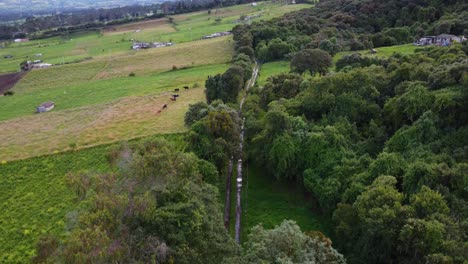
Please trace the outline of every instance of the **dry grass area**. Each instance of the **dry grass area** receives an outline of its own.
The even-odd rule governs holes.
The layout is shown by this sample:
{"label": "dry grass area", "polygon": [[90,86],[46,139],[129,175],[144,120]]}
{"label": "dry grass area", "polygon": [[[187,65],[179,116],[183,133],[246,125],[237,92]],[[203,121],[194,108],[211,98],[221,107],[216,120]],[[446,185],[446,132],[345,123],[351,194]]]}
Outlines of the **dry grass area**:
{"label": "dry grass area", "polygon": [[202,40],[185,43],[168,47],[156,48],[131,52],[122,52],[111,56],[113,57],[105,57],[94,60],[93,63],[98,63],[101,61],[107,61],[105,68],[96,75],[95,79],[107,79],[128,76],[129,73],[133,72],[137,74],[145,74],[165,71],[170,70],[175,66],[178,68],[212,64],[218,64],[228,62],[231,58],[233,54],[233,42],[232,37],[228,36],[219,38],[207,40]]}
{"label": "dry grass area", "polygon": [[103,30],[105,34],[114,33],[121,33],[129,31],[141,30],[148,29],[156,27],[159,27],[163,25],[168,25],[169,23],[169,19],[167,18],[163,18],[159,19],[156,19],[138,22],[112,26]]}
{"label": "dry grass area", "polygon": [[[169,100],[171,93],[166,93],[137,97],[129,97],[109,103],[73,109],[42,114],[0,122],[0,131],[2,131],[2,141],[0,141],[0,160],[17,160],[49,153],[65,151],[73,147],[82,148],[156,134],[165,134],[181,132],[185,130],[183,119],[189,105],[204,100],[204,88],[198,88],[181,91],[179,99],[175,102]],[[161,110],[164,103],[168,105],[167,109]]]}

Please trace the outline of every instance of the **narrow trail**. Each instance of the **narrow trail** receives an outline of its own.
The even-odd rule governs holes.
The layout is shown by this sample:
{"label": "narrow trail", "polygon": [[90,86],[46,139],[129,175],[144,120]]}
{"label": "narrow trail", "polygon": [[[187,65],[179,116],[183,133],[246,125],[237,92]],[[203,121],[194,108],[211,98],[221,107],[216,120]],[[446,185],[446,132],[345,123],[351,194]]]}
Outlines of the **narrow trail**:
{"label": "narrow trail", "polygon": [[[236,195],[236,217],[235,234],[236,242],[239,243],[240,241],[241,213],[242,215],[241,204],[242,176],[242,156],[237,162],[237,169],[236,186],[237,190]],[[229,161],[227,174],[226,177],[226,191],[224,213],[224,224],[226,229],[229,229],[230,222],[231,202],[232,177],[233,173],[234,163],[234,157],[232,156]],[[244,133],[244,121],[242,117],[242,110],[247,94],[249,90],[255,83],[258,76],[259,66],[256,61],[252,76],[246,85],[244,94],[241,100],[238,115],[241,120],[241,125],[240,140],[239,145],[240,153],[243,153]]]}
{"label": "narrow trail", "polygon": [[241,128],[239,144],[239,150],[240,156],[237,162],[237,169],[236,188],[237,186],[236,193],[236,209],[235,232],[235,242],[240,243],[241,218],[242,214],[241,199],[242,186],[243,176],[243,166],[242,168],[243,160],[243,155],[244,133],[244,124],[245,118],[242,117],[242,109],[249,90],[255,83],[258,76],[259,69],[259,65],[256,61],[254,67],[252,76],[246,85],[244,94],[241,100],[238,114],[241,121]]}

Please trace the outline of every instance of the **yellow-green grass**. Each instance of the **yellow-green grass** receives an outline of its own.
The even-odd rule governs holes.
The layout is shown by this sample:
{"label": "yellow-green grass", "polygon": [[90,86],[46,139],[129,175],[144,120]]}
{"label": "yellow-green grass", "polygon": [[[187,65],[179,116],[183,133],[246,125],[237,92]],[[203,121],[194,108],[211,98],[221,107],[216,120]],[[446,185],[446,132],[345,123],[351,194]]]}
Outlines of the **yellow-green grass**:
{"label": "yellow-green grass", "polygon": [[[115,33],[105,29],[103,33],[95,32],[83,32],[64,36],[32,41],[25,43],[14,43],[5,48],[0,50],[0,72],[13,72],[19,70],[19,65],[22,61],[40,59],[47,63],[57,64],[73,62],[105,56],[118,52],[125,52],[132,54],[130,48],[132,39],[140,41],[172,41],[178,44],[200,39],[204,36],[216,32],[230,30],[237,24],[232,23],[242,15],[262,14],[262,16],[253,20],[269,19],[296,10],[313,6],[308,4],[290,5],[284,5],[267,2],[262,2],[255,6],[248,4],[212,10],[211,15],[206,11],[173,16],[174,24],[168,24],[163,20],[144,21],[117,26]],[[215,22],[216,17],[223,17],[220,23]],[[5,59],[4,55],[13,55],[13,58]],[[42,53],[42,57],[34,57],[37,53]],[[139,28],[143,29],[139,32],[133,32]]]}
{"label": "yellow-green grass", "polygon": [[273,61],[275,62],[270,62],[262,64],[261,67],[257,82],[258,85],[263,86],[268,78],[268,77],[281,73],[286,73],[290,71],[290,65],[289,61]]}
{"label": "yellow-green grass", "polygon": [[168,18],[163,18],[157,19],[148,20],[120,25],[112,26],[103,30],[103,33],[106,34],[111,35],[125,33],[139,33],[145,31],[151,30],[155,30],[155,32],[161,32],[172,31],[176,30],[170,25]]}
{"label": "yellow-green grass", "polygon": [[[87,147],[156,134],[168,134],[184,132],[186,128],[184,124],[184,115],[190,104],[205,100],[204,88],[200,87],[187,90],[181,89],[178,100],[174,102],[169,99],[172,93],[168,92],[144,96],[128,97],[108,103],[60,111],[46,113],[0,122],[0,129],[3,139],[0,143],[0,160],[17,160],[49,153],[65,151],[75,148]],[[162,108],[167,103],[167,109]]]}
{"label": "yellow-green grass", "polygon": [[[103,145],[97,147],[28,159],[6,163],[0,162],[0,198],[2,210],[0,216],[0,263],[30,263],[30,259],[35,253],[35,246],[40,235],[45,234],[51,234],[63,237],[69,229],[70,219],[76,216],[77,204],[76,196],[65,184],[65,176],[69,173],[87,171],[98,173],[110,172],[114,170],[107,162],[106,156],[113,146]],[[183,135],[171,135],[162,136],[183,146]]]}

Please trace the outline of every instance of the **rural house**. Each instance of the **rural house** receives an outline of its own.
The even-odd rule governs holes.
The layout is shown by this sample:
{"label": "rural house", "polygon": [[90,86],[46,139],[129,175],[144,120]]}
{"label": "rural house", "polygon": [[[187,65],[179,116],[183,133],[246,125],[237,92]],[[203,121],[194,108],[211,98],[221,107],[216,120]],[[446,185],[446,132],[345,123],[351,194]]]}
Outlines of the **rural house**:
{"label": "rural house", "polygon": [[208,35],[202,37],[202,39],[209,39],[219,37],[226,36],[232,34],[230,31],[227,31],[223,32],[218,32]]}
{"label": "rural house", "polygon": [[46,63],[36,63],[32,65],[32,68],[47,68],[52,66],[52,64]]}
{"label": "rural house", "polygon": [[55,103],[53,102],[46,102],[44,103],[43,103],[39,106],[36,108],[37,113],[41,113],[50,111],[51,110],[55,107]]}
{"label": "rural house", "polygon": [[444,46],[448,46],[456,42],[460,43],[461,42],[465,41],[465,37],[459,37],[454,35],[448,34],[440,34],[442,35],[434,36],[425,36],[421,38],[414,43],[417,46],[435,45]]}

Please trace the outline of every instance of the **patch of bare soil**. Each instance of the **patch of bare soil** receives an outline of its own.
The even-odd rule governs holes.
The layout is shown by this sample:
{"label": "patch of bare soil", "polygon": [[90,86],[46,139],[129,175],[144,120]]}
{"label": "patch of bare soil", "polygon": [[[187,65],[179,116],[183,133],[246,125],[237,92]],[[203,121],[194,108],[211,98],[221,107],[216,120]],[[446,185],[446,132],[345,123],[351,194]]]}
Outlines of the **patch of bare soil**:
{"label": "patch of bare soil", "polygon": [[22,77],[26,75],[26,72],[20,72],[16,73],[12,73],[8,74],[0,75],[0,95],[3,94],[14,86]]}

